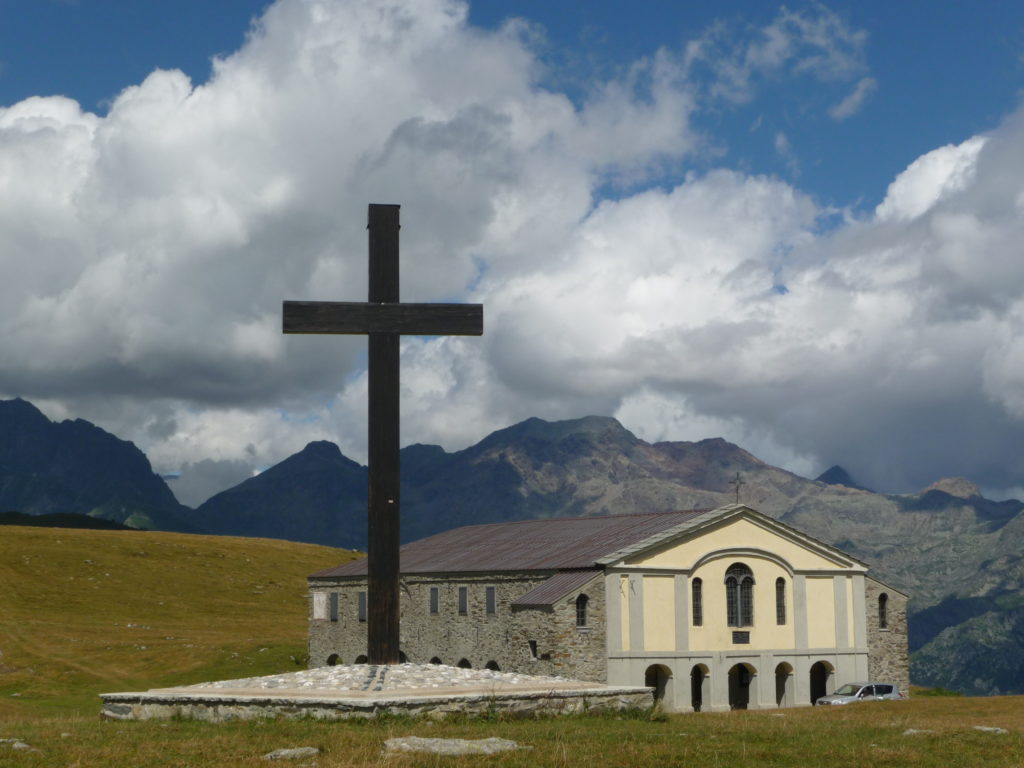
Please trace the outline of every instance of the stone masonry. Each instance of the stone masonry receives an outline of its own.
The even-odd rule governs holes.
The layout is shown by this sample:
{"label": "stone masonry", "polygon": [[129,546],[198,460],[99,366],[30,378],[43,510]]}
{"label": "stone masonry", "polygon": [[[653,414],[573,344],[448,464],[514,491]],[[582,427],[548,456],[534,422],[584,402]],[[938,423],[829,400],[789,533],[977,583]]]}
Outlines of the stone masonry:
{"label": "stone masonry", "polygon": [[[553,675],[603,683],[606,677],[604,576],[596,570],[592,581],[557,600],[550,608],[512,607],[514,600],[546,581],[551,573],[498,573],[452,577],[444,575],[410,574],[402,577],[400,649],[409,663],[435,662],[536,675]],[[309,650],[310,666],[364,662],[367,639],[366,622],[359,620],[359,593],[367,590],[365,579],[341,579],[334,581],[320,580],[311,592]],[[588,596],[586,626],[577,627],[576,601],[581,592]],[[488,586],[495,589],[495,612],[487,613],[486,597]],[[431,613],[431,588],[438,589],[437,613]],[[466,589],[466,613],[459,611],[459,590]],[[337,594],[337,620],[332,620],[331,593]],[[316,592],[326,593],[318,614]]]}
{"label": "stone masonry", "polygon": [[[870,578],[865,578],[865,596],[869,657],[868,664],[870,680],[896,683],[902,691],[908,691],[910,683],[909,674],[907,607],[908,600],[907,596]],[[886,628],[881,626],[880,600],[885,595]]]}

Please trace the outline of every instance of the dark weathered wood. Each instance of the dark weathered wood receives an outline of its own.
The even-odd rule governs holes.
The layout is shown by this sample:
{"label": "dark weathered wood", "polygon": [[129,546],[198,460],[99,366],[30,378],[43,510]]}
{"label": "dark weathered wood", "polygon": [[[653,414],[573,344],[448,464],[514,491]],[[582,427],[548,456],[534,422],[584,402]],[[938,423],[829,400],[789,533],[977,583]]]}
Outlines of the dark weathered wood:
{"label": "dark weathered wood", "polygon": [[393,303],[286,301],[283,306],[283,332],[287,334],[344,334],[391,333],[426,335],[481,335],[483,331],[483,309],[481,304]]}
{"label": "dark weathered wood", "polygon": [[[367,322],[363,331],[369,333],[368,380],[368,594],[369,602],[367,655],[370,663],[395,664],[399,662],[400,648],[399,566],[400,500],[399,496],[400,366],[399,357],[400,337],[393,327],[372,332]],[[368,236],[369,270],[368,297],[370,314],[362,319],[368,321],[385,302],[399,302],[399,206],[371,205],[368,210]]]}
{"label": "dark weathered wood", "polygon": [[370,663],[394,664],[399,662],[399,535],[400,531],[399,402],[399,334],[370,334],[369,345],[368,495],[368,595],[369,601],[367,654]]}
{"label": "dark weathered wood", "polygon": [[367,226],[368,232],[369,267],[369,292],[368,301],[372,303],[393,303],[399,301],[399,235],[400,229],[398,205],[371,204],[368,208]]}
{"label": "dark weathered wood", "polygon": [[399,536],[400,532],[399,399],[400,386],[399,353],[401,334],[440,335],[480,335],[483,331],[483,305],[431,304],[399,304],[399,205],[370,205],[368,209],[369,280],[368,303],[284,301],[282,326],[284,333],[369,334],[368,517],[368,660],[375,664],[393,664],[399,662]]}

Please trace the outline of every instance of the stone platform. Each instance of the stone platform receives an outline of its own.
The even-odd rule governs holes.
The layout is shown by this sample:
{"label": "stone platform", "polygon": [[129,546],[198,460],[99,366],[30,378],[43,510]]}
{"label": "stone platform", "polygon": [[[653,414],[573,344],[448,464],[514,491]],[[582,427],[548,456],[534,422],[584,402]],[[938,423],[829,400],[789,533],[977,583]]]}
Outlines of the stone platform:
{"label": "stone platform", "polygon": [[537,676],[436,665],[401,664],[397,665],[339,665],[292,673],[137,692],[100,694],[103,701],[101,717],[116,719],[165,719],[174,717],[212,721],[280,717],[328,719],[371,718],[385,713],[440,718],[453,714],[474,715],[509,714],[522,716],[645,708],[652,704],[652,690],[645,687],[612,686],[557,677]]}

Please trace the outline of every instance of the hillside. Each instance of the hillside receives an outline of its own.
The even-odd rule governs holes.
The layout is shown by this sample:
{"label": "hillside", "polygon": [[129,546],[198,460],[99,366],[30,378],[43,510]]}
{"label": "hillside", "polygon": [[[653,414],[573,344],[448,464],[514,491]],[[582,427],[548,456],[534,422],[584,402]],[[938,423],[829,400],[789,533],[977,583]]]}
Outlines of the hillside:
{"label": "hillside", "polygon": [[357,556],[353,552],[265,539],[217,537],[155,532],[111,531],[6,526],[0,529],[0,715],[31,707],[72,706],[91,716],[97,709],[95,695],[102,691],[128,690],[285,670],[304,666],[307,612],[305,576]]}

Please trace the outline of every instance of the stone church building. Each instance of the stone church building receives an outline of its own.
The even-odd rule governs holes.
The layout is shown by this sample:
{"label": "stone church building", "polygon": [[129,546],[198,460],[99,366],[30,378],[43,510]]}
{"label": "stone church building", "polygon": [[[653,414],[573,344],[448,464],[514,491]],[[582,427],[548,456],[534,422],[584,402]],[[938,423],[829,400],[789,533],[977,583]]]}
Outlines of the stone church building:
{"label": "stone church building", "polygon": [[[547,519],[462,527],[405,545],[401,551],[401,648],[404,660],[496,669],[619,684],[652,686],[666,710],[702,711],[806,705],[845,682],[875,680],[895,682],[904,691],[909,687],[906,595],[869,577],[864,562],[743,505],[730,505],[716,509],[599,517]],[[310,665],[315,666],[366,661],[366,562],[365,558],[310,576]]]}

